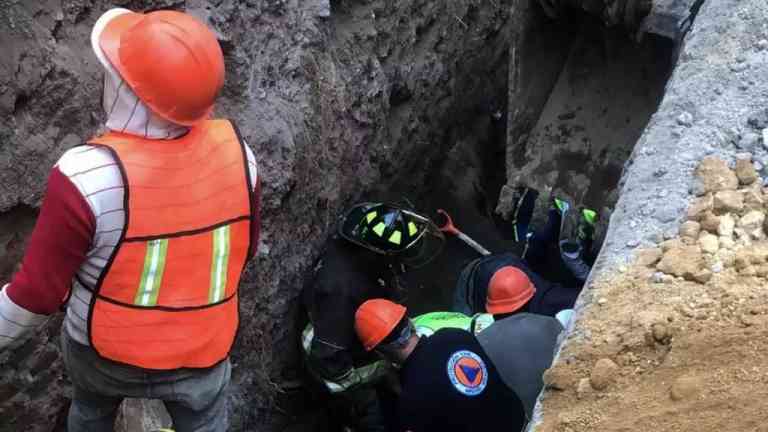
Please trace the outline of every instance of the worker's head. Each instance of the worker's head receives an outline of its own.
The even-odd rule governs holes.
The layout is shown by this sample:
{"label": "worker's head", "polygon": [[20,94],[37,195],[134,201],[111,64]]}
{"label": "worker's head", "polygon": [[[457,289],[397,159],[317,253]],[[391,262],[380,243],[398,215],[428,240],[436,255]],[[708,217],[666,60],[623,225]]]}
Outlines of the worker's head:
{"label": "worker's head", "polygon": [[536,289],[527,275],[515,266],[503,266],[494,273],[489,283],[486,302],[486,311],[494,315],[501,315],[515,312],[525,306],[535,293]]}
{"label": "worker's head", "polygon": [[224,64],[222,52],[215,36],[203,23],[190,15],[174,11],[157,11],[143,14],[116,7],[104,13],[97,21],[91,33],[92,49],[105,70],[103,106],[108,115],[107,127],[113,130],[141,135],[148,138],[164,138],[178,136],[210,115],[216,98],[224,83]]}
{"label": "worker's head", "polygon": [[363,303],[355,313],[355,330],[366,351],[376,351],[394,363],[403,363],[408,357],[418,341],[418,336],[411,321],[406,315],[406,307],[384,299],[372,299]]}
{"label": "worker's head", "polygon": [[339,234],[349,241],[379,254],[394,257],[407,266],[415,268],[425,265],[440,252],[444,243],[444,237],[440,231],[429,218],[414,212],[389,203],[370,203],[366,202],[355,205],[347,212],[340,222],[339,227]]}

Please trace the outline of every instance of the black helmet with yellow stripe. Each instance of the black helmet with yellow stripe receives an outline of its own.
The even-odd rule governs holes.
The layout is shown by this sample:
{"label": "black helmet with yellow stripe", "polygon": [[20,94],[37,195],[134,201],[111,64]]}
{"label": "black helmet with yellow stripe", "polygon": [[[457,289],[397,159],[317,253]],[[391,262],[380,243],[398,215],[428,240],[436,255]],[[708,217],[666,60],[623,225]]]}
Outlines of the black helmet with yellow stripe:
{"label": "black helmet with yellow stripe", "polygon": [[417,213],[389,203],[361,203],[352,207],[342,220],[339,226],[339,232],[342,237],[354,243],[380,254],[396,256],[406,264],[415,267],[425,264],[441,251],[444,240],[443,235],[430,219]]}

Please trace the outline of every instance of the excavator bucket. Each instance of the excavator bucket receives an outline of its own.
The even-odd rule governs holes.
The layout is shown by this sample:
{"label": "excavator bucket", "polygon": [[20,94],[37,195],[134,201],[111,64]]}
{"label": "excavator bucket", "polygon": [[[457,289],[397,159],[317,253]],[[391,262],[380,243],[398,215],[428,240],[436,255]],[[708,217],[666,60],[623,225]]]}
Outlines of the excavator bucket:
{"label": "excavator bucket", "polygon": [[703,3],[703,0],[654,0],[650,12],[642,21],[639,30],[639,35],[648,33],[662,36],[677,41],[688,31],[696,14]]}

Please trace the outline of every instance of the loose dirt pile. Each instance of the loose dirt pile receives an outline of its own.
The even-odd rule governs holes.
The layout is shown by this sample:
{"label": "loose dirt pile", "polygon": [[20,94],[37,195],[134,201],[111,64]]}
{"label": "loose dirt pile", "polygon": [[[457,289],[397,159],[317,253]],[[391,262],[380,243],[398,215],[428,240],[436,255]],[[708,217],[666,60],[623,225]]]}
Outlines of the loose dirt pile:
{"label": "loose dirt pile", "polygon": [[768,297],[768,243],[765,224],[768,195],[750,160],[738,160],[734,171],[722,160],[710,156],[704,159],[696,171],[696,192],[699,196],[688,211],[688,219],[681,227],[679,237],[638,253],[632,265],[595,281],[590,290],[597,305],[586,310],[575,325],[584,337],[570,342],[561,353],[560,362],[544,377],[549,389],[545,401],[547,413],[537,431],[768,431],[764,404],[768,397]]}

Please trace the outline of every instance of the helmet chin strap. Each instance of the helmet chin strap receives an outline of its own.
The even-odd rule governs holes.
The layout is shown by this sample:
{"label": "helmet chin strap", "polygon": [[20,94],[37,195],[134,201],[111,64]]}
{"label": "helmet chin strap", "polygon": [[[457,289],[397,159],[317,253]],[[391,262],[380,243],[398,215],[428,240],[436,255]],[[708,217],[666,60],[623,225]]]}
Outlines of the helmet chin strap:
{"label": "helmet chin strap", "polygon": [[187,127],[175,124],[156,115],[140,100],[114,69],[108,67],[105,71],[104,78],[104,86],[102,104],[107,116],[106,127],[112,131],[130,134],[150,139],[174,139],[187,133],[189,129]]}

